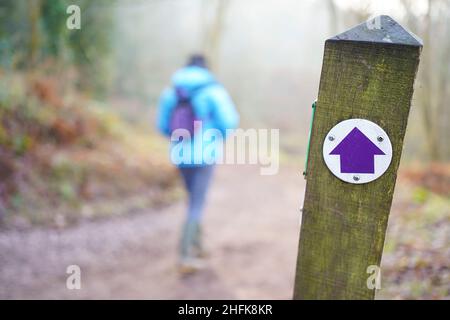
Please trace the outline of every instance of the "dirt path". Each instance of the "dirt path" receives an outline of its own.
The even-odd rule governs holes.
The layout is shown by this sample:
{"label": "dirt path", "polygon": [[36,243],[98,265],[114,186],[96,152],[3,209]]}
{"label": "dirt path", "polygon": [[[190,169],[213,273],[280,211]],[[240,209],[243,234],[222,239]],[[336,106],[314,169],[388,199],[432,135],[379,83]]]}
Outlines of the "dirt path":
{"label": "dirt path", "polygon": [[[87,222],[66,230],[54,230],[42,229],[23,232],[11,231],[0,233],[0,298],[40,298],[49,299],[62,298],[75,299],[82,298],[169,299],[173,298],[188,299],[268,299],[291,298],[300,220],[300,208],[304,192],[304,181],[301,173],[291,169],[282,169],[276,176],[261,176],[257,166],[221,166],[216,172],[216,178],[210,194],[205,221],[206,235],[206,245],[211,254],[207,269],[200,273],[189,277],[180,277],[175,269],[178,234],[184,215],[184,205],[180,203],[158,212],[152,211],[94,222]],[[66,290],[66,267],[72,264],[80,265],[82,274],[82,290]]]}

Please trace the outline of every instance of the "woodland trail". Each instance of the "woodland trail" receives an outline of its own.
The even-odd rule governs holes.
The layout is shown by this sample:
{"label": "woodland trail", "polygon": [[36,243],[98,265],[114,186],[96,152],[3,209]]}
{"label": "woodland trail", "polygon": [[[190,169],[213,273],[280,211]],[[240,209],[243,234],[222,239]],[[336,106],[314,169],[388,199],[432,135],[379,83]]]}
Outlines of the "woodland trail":
{"label": "woodland trail", "polygon": [[[0,298],[77,299],[290,299],[292,295],[301,214],[300,209],[304,193],[305,181],[300,172],[290,168],[281,168],[279,174],[272,176],[260,176],[258,166],[219,166],[216,171],[205,214],[205,243],[210,254],[206,270],[183,278],[176,270],[178,236],[184,216],[184,203],[180,202],[158,211],[153,210],[95,221],[85,222],[73,227],[59,230],[42,228],[25,231],[11,230],[0,233]],[[67,290],[66,285],[66,267],[73,264],[80,265],[82,290]]]}

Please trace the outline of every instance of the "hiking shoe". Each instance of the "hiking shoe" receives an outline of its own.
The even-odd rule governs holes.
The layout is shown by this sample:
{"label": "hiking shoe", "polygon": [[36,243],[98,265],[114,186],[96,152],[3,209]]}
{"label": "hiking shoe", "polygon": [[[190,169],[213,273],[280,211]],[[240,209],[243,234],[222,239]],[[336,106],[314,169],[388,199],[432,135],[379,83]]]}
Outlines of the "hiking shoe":
{"label": "hiking shoe", "polygon": [[182,274],[191,274],[204,269],[206,267],[205,263],[202,259],[191,257],[185,257],[187,258],[182,258],[179,264],[179,272]]}
{"label": "hiking shoe", "polygon": [[210,254],[209,251],[206,250],[202,247],[195,247],[194,245],[192,252],[193,250],[193,254],[195,257],[205,259],[203,258],[208,258]]}

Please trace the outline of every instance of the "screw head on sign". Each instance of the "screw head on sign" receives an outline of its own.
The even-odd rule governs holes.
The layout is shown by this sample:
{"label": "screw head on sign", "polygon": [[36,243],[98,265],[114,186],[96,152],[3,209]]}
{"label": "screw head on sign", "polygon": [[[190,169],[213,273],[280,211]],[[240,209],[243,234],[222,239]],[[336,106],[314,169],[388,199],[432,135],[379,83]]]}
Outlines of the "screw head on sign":
{"label": "screw head on sign", "polygon": [[377,139],[379,142],[383,142],[384,138],[380,136],[378,136]]}
{"label": "screw head on sign", "polygon": [[328,138],[329,141],[334,141],[335,139],[336,138],[332,135],[331,134]]}
{"label": "screw head on sign", "polygon": [[361,178],[357,175],[354,175],[353,178],[354,181],[359,181],[360,179]]}

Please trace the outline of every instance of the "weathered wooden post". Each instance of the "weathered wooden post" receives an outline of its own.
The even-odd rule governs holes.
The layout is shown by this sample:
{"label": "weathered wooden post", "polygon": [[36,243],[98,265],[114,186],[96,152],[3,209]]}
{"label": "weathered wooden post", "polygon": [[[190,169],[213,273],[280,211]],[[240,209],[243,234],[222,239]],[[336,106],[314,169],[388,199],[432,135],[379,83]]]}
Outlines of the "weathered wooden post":
{"label": "weathered wooden post", "polygon": [[380,266],[385,235],[404,138],[413,91],[413,87],[422,46],[421,41],[388,16],[381,16],[370,22],[363,23],[326,41],[319,92],[311,134],[311,140],[307,171],[307,183],[303,211],[294,293],[294,299],[373,299],[376,291],[367,284],[371,266]]}

